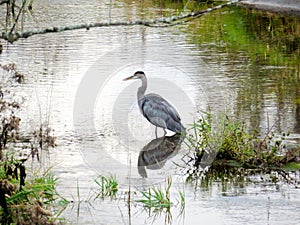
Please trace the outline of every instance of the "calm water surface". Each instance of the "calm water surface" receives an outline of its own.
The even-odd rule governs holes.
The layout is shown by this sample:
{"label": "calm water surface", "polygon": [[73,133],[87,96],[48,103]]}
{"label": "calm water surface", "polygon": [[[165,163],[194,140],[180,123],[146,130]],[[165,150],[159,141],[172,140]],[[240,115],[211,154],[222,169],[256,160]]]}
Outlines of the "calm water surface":
{"label": "calm water surface", "polygon": [[[236,172],[233,177],[242,178],[234,180],[228,173],[224,179],[212,178],[206,186],[195,182],[187,183],[183,157],[188,152],[181,139],[155,140],[154,128],[140,115],[136,102],[136,91],[140,82],[123,82],[122,79],[133,74],[137,70],[145,70],[149,81],[148,92],[158,93],[171,101],[180,112],[184,124],[188,127],[201,112],[211,110],[213,114],[223,113],[236,118],[245,120],[249,128],[264,131],[276,121],[276,132],[291,132],[291,143],[299,139],[299,64],[299,21],[294,18],[271,17],[262,13],[231,7],[207,15],[188,23],[167,28],[127,27],[96,28],[88,31],[82,30],[36,36],[10,44],[4,43],[4,50],[0,57],[0,64],[15,63],[20,71],[26,75],[26,83],[18,87],[16,95],[26,97],[25,106],[20,113],[23,123],[23,130],[27,132],[48,120],[59,145],[49,153],[43,163],[47,166],[54,166],[52,170],[59,179],[58,191],[66,198],[72,201],[62,213],[68,223],[75,224],[235,224],[297,224],[300,219],[300,191],[287,183],[280,174],[263,174],[244,176]],[[71,5],[64,1],[38,1],[33,15],[25,14],[23,29],[50,26],[62,26],[79,23],[158,18],[164,15],[178,14],[178,4],[163,5],[145,1],[141,2],[121,1],[90,1],[86,3],[79,1]],[[184,191],[186,203],[183,213],[178,205],[173,207],[170,213],[149,212],[137,204],[127,204],[127,195],[130,186],[133,200],[140,198],[138,193],[154,185],[165,187],[168,176],[173,178],[171,197],[175,206],[179,197],[178,190]],[[94,180],[99,174],[115,175],[119,183],[119,200],[93,200],[97,189]],[[170,142],[175,144],[171,152],[162,153],[161,146]],[[159,155],[163,160],[158,164],[151,162],[152,155]],[[270,181],[273,176],[280,178],[276,184]],[[299,174],[292,175],[299,180]]]}

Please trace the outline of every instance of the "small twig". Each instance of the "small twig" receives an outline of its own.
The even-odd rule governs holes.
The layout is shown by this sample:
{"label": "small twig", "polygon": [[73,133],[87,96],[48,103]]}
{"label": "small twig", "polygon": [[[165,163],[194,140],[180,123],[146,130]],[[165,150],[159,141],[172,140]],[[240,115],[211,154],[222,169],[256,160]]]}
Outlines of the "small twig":
{"label": "small twig", "polygon": [[265,134],[264,138],[259,144],[259,149],[261,150],[263,143],[266,143],[267,138],[268,138],[270,133],[274,127],[275,125],[276,124],[277,124],[280,119],[279,116],[274,123],[273,123],[271,127],[268,127],[267,133]]}
{"label": "small twig", "polygon": [[14,30],[17,23],[18,23],[19,17],[26,3],[26,0],[23,0],[22,3],[22,5],[19,11],[16,19],[14,23],[12,28],[11,29],[9,33],[9,35],[11,35],[13,31]]}
{"label": "small twig", "polygon": [[288,184],[292,184],[295,188],[299,188],[300,186],[298,186],[296,180],[290,177],[290,176],[289,172],[285,171],[282,169],[276,169],[275,171],[283,177]]}

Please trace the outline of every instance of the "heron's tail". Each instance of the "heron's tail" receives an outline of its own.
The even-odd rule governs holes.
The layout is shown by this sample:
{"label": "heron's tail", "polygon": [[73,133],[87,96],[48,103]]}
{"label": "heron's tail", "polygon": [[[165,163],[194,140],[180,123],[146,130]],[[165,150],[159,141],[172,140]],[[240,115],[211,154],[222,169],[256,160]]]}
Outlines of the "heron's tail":
{"label": "heron's tail", "polygon": [[181,127],[180,125],[180,133],[182,134],[186,134],[187,132],[186,133],[186,129],[180,122]]}
{"label": "heron's tail", "polygon": [[174,123],[172,127],[168,127],[168,129],[173,131],[174,132],[181,134],[186,134],[186,128],[179,122],[178,121],[175,125]]}

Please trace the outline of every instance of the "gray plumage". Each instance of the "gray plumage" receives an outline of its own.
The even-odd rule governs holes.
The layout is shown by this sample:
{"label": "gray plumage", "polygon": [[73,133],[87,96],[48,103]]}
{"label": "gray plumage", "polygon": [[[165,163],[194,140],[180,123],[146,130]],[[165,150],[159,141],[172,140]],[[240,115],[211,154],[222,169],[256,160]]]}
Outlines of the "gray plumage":
{"label": "gray plumage", "polygon": [[166,134],[165,128],[177,133],[184,133],[186,132],[184,127],[181,123],[181,119],[176,109],[172,105],[159,95],[153,93],[145,95],[145,92],[147,88],[147,79],[143,71],[138,71],[132,76],[124,79],[124,80],[137,79],[141,79],[142,83],[142,86],[138,88],[137,96],[139,108],[144,117],[151,123],[157,127],[163,128]]}

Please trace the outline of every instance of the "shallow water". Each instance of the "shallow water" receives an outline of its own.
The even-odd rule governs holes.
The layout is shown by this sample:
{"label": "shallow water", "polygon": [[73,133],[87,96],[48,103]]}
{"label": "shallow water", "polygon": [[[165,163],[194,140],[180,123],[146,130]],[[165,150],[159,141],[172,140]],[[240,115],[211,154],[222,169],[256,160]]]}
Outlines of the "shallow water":
{"label": "shallow water", "polygon": [[[291,142],[299,139],[299,29],[299,21],[292,17],[274,17],[254,11],[231,7],[206,15],[186,24],[165,28],[140,27],[142,26],[101,28],[35,36],[11,44],[3,43],[4,49],[0,57],[0,64],[15,63],[19,71],[26,74],[25,83],[17,87],[17,95],[25,97],[25,106],[20,113],[23,123],[22,129],[27,132],[47,121],[54,130],[58,146],[51,150],[43,162],[46,167],[53,166],[52,170],[60,180],[58,190],[66,199],[74,201],[61,213],[69,224],[161,224],[165,223],[182,224],[296,224],[299,220],[300,192],[293,185],[287,184],[283,176],[275,175],[279,180],[275,183],[270,181],[270,174],[244,175],[223,170],[223,178],[208,176],[206,186],[195,181],[186,183],[187,173],[183,160],[187,150],[181,140],[174,138],[176,148],[162,156],[162,147],[166,140],[155,140],[154,128],[139,113],[136,102],[136,91],[140,82],[121,81],[137,70],[144,70],[148,76],[149,83],[148,92],[159,93],[173,103],[180,113],[185,126],[189,126],[201,111],[211,110],[213,114],[226,113],[230,116],[245,120],[249,129],[264,131],[276,121],[275,132],[291,132]],[[37,1],[33,15],[27,15],[23,28],[54,26],[98,21],[144,19],[178,13],[178,4],[156,5],[151,1],[139,2],[117,1],[93,1],[84,4],[80,1],[71,5],[63,1]],[[155,185],[164,187],[169,176],[173,179],[171,196],[175,206],[179,197],[178,190],[184,191],[186,204],[183,213],[178,205],[171,208],[171,213],[146,212],[139,204],[127,204],[129,186],[133,200],[140,198],[139,192]],[[119,200],[93,200],[97,187],[93,180],[100,174],[114,174],[119,182]],[[150,163],[153,155],[163,158],[159,163]],[[61,18],[56,16],[63,11],[65,16]],[[299,174],[292,175],[299,181]]]}

